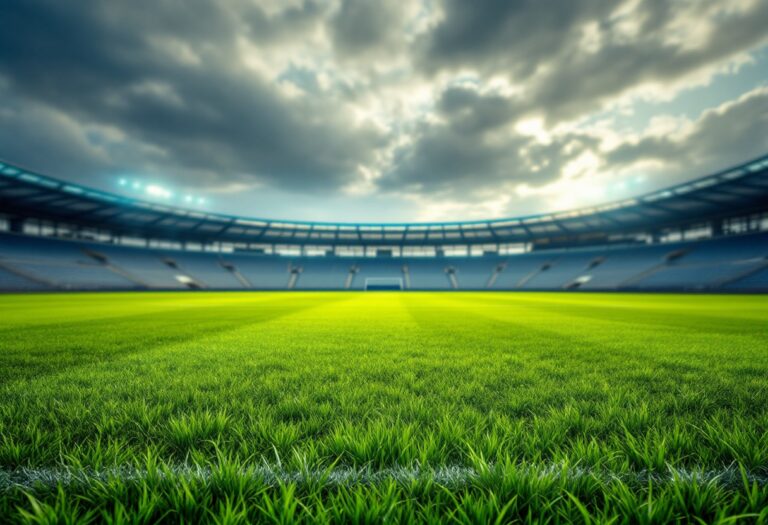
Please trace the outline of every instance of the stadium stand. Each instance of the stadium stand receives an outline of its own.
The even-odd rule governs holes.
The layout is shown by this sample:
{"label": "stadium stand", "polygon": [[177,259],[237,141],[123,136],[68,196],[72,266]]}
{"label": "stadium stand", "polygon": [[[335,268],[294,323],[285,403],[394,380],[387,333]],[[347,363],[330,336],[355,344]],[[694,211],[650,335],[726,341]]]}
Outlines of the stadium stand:
{"label": "stadium stand", "polygon": [[744,276],[726,284],[724,288],[728,290],[768,291],[768,262],[766,262],[762,268],[750,274]]}
{"label": "stadium stand", "polygon": [[259,256],[239,254],[226,254],[221,257],[234,268],[245,278],[248,287],[254,289],[275,290],[288,288],[292,268],[290,260],[277,256]]}
{"label": "stadium stand", "polygon": [[[442,290],[459,289],[458,273],[460,268],[466,260],[462,259],[454,261],[450,258],[428,259],[423,259],[413,258],[402,263],[404,268],[408,275],[408,280],[407,288],[411,289],[430,290]],[[451,273],[453,273],[455,281],[451,279]]]}
{"label": "stadium stand", "polygon": [[755,272],[765,265],[768,254],[768,235],[755,235],[746,237],[725,238],[712,241],[704,241],[688,245],[679,245],[678,257],[665,261],[651,272],[631,284],[630,288],[669,290],[681,288],[690,290],[718,288]]}
{"label": "stadium stand", "polygon": [[550,268],[553,261],[557,256],[551,253],[527,253],[510,257],[504,260],[501,264],[502,268],[492,288],[493,289],[517,289],[522,287],[530,280],[540,273],[546,271]]}
{"label": "stadium stand", "polygon": [[499,290],[551,290],[572,289],[595,290],[637,289],[656,290],[712,290],[720,288],[733,290],[764,289],[768,262],[768,234],[761,233],[729,238],[674,243],[656,246],[634,246],[563,250],[507,256],[450,257],[428,258],[419,257],[353,258],[332,256],[314,257],[291,257],[278,255],[198,253],[110,246],[87,242],[23,236],[5,233],[0,235],[0,286],[5,290],[75,289],[240,289],[363,290],[370,279],[402,279],[407,290],[476,290],[489,288]]}
{"label": "stadium stand", "polygon": [[151,288],[173,289],[202,288],[202,286],[176,266],[172,259],[164,259],[160,252],[130,247],[106,246],[89,245],[89,252],[106,261],[112,266],[122,271],[125,276],[142,287]]}
{"label": "stadium stand", "polygon": [[311,290],[323,290],[344,289],[346,281],[350,273],[350,269],[356,266],[356,261],[347,258],[335,257],[330,258],[322,257],[304,257],[293,263],[298,267],[302,269],[297,281],[296,289]]}
{"label": "stadium stand", "polygon": [[10,270],[29,281],[36,283],[35,288],[90,289],[130,289],[142,287],[140,283],[134,282],[114,271],[102,262],[89,258],[77,244],[67,241],[22,236],[2,235],[0,241],[0,263],[6,270]]}
{"label": "stadium stand", "polygon": [[49,287],[47,285],[29,279],[0,266],[0,290],[11,291],[28,291],[43,290]]}
{"label": "stadium stand", "polygon": [[125,198],[59,181],[6,163],[0,163],[0,287],[1,291],[178,289],[255,290],[362,290],[376,287],[415,290],[631,290],[768,292],[768,156],[687,183],[616,203],[560,213],[489,221],[391,225],[279,222],[198,212]]}
{"label": "stadium stand", "polygon": [[217,254],[176,251],[165,251],[161,257],[168,264],[172,264],[182,272],[203,288],[218,289],[242,289],[250,287],[243,275],[239,274],[236,266],[227,262]]}
{"label": "stadium stand", "polygon": [[591,263],[601,257],[595,252],[576,252],[574,253],[565,253],[555,258],[547,265],[541,267],[540,271],[536,272],[520,286],[524,289],[552,289],[565,288],[569,283],[573,282],[584,269],[588,268]]}
{"label": "stadium stand", "polygon": [[586,290],[608,290],[622,288],[630,284],[634,280],[662,264],[667,255],[679,249],[676,244],[665,245],[632,247],[614,247],[599,254],[595,254],[594,267],[587,269],[566,286],[573,286]]}
{"label": "stadium stand", "polygon": [[455,265],[457,269],[456,275],[459,287],[459,289],[468,290],[478,290],[488,288],[494,284],[502,259],[498,258],[482,257],[478,259],[472,258],[465,258],[460,263]]}

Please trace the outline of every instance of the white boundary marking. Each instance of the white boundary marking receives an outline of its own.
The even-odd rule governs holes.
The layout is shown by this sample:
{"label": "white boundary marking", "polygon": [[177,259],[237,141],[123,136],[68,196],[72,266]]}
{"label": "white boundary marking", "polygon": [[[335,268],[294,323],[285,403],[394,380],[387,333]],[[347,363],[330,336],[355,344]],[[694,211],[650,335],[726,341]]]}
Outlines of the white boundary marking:
{"label": "white boundary marking", "polygon": [[[487,475],[494,476],[496,472],[491,464],[488,469],[478,469],[464,466],[414,467],[396,467],[377,470],[369,468],[336,467],[327,469],[287,470],[278,465],[254,465],[241,470],[239,475],[261,481],[268,485],[287,483],[306,484],[319,482],[331,486],[350,486],[372,484],[388,481],[407,483],[424,480],[451,487],[461,487],[481,479]],[[19,468],[12,471],[0,469],[0,492],[16,489],[33,489],[37,486],[86,486],[116,478],[131,482],[140,482],[151,477],[165,478],[178,476],[187,479],[209,480],[217,475],[216,466],[207,466],[182,464],[175,466],[159,466],[153,471],[133,466],[124,466],[98,470],[86,470],[65,468]],[[606,483],[618,481],[630,484],[646,485],[650,482],[665,484],[680,482],[712,483],[723,486],[739,488],[744,487],[744,478],[740,469],[736,465],[717,470],[668,468],[666,473],[643,471],[619,473],[583,467],[567,467],[561,464],[545,465],[520,465],[515,468],[515,473],[524,476],[559,479],[563,476],[576,480],[583,478],[593,478]],[[768,473],[745,472],[747,484],[768,485]]]}

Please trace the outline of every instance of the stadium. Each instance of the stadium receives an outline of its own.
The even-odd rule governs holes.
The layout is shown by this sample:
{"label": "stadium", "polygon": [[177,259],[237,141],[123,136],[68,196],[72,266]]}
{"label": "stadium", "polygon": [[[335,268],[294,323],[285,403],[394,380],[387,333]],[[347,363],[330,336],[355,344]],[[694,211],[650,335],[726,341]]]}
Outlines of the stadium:
{"label": "stadium", "polygon": [[4,233],[0,250],[1,289],[9,290],[129,290],[133,289],[258,290],[539,290],[760,292],[768,288],[768,159],[764,157],[654,193],[597,207],[527,217],[455,223],[371,224],[315,223],[270,220],[205,213],[130,199],[71,184],[5,163],[0,164],[0,200]]}
{"label": "stadium", "polygon": [[516,524],[541,525],[768,524],[768,55],[768,1],[506,0],[131,0],[4,0],[0,11],[0,524]]}
{"label": "stadium", "polygon": [[513,520],[539,512],[574,522],[628,515],[662,521],[672,517],[765,520],[768,497],[766,486],[765,300],[768,278],[768,158],[764,157],[660,191],[592,208],[510,219],[432,224],[340,224],[273,221],[188,210],[96,191],[4,163],[0,167],[0,287],[10,294],[3,297],[4,399],[0,426],[5,514],[33,520],[138,518],[200,521],[227,515],[236,520],[312,521]]}

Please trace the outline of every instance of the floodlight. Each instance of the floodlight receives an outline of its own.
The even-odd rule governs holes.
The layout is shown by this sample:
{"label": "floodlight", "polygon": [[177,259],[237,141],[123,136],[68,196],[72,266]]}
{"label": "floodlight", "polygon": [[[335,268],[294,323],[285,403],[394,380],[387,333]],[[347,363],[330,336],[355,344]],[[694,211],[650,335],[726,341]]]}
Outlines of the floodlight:
{"label": "floodlight", "polygon": [[146,193],[152,196],[157,197],[163,198],[167,199],[172,197],[172,193],[168,190],[160,186],[153,184],[151,184],[146,187]]}

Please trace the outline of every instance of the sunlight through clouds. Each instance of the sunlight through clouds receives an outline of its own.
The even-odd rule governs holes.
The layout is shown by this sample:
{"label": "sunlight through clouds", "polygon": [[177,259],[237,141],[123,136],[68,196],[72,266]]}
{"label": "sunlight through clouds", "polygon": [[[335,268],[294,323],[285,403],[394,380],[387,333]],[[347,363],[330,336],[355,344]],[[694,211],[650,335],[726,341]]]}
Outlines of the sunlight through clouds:
{"label": "sunlight through clouds", "polygon": [[[289,2],[237,0],[180,12],[169,3],[140,0],[136,3],[88,0],[74,7],[50,0],[10,0],[0,18],[0,95],[6,103],[0,115],[1,157],[83,183],[108,187],[113,174],[132,170],[148,173],[194,192],[210,192],[219,187],[240,188],[215,202],[224,211],[261,216],[282,216],[292,200],[314,204],[299,206],[297,219],[402,220],[429,218],[496,217],[585,205],[701,175],[768,151],[762,75],[755,73],[768,67],[768,4],[759,0],[654,2],[631,0],[517,4],[491,1],[425,0],[403,4],[394,0],[293,0]],[[88,130],[109,128],[123,137],[116,141]],[[47,132],[67,120],[68,134]],[[644,176],[642,189],[626,182]]]}

